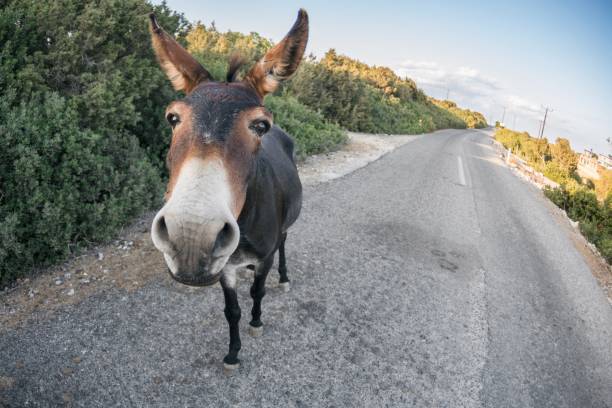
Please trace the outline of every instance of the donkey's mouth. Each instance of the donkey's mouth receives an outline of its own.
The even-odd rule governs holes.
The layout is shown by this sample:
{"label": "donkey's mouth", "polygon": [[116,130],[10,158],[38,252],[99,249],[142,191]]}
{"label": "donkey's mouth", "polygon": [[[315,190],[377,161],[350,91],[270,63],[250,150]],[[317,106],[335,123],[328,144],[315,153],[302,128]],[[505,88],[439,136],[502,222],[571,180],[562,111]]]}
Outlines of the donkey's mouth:
{"label": "donkey's mouth", "polygon": [[185,285],[192,286],[201,287],[214,285],[216,283],[220,280],[222,273],[220,271],[214,275],[192,276],[187,276],[175,275],[168,267],[168,272],[173,279],[178,282]]}

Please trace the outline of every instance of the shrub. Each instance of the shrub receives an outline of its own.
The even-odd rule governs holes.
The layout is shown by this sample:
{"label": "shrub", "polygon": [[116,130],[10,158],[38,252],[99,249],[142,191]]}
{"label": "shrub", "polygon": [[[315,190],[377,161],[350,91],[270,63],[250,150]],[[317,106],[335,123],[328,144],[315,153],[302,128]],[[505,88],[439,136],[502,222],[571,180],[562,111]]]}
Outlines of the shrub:
{"label": "shrub", "polygon": [[[166,105],[175,95],[153,57],[146,21],[151,6],[143,0],[57,1],[14,0],[3,3],[0,14],[0,220],[3,224],[0,246],[0,285],[21,276],[33,267],[47,265],[64,257],[80,245],[109,238],[121,224],[155,204],[161,196],[163,161],[169,138],[163,114]],[[163,5],[154,7],[162,24],[172,32],[181,32],[186,22]]]}
{"label": "shrub", "polygon": [[157,170],[140,147],[136,138],[126,133],[112,140],[89,129],[80,129],[77,109],[56,93],[44,93],[11,108],[5,99],[0,105],[0,182],[2,189],[0,200],[0,222],[3,226],[0,244],[0,283],[5,283],[16,278],[30,267],[47,265],[71,252],[79,242],[109,239],[116,228],[161,198],[161,181]]}
{"label": "shrub", "polygon": [[544,190],[544,194],[554,203],[565,210],[570,218],[575,221],[579,221],[580,229],[583,235],[596,246],[608,263],[612,263],[612,194],[602,203],[598,202],[597,198],[594,192],[583,187],[579,187],[574,190],[568,190],[566,186],[562,185],[561,187],[552,189],[547,187]]}
{"label": "shrub", "polygon": [[266,106],[274,115],[274,122],[293,137],[296,143],[296,153],[299,158],[303,158],[308,155],[326,152],[336,149],[340,145],[346,142],[347,138],[346,132],[338,126],[328,122],[318,113],[311,110],[298,102],[295,98],[289,97],[268,96],[265,101]]}
{"label": "shrub", "polygon": [[321,113],[327,120],[332,121],[347,129],[359,132],[409,134],[422,133],[444,128],[466,128],[465,122],[452,113],[433,104],[415,85],[413,81],[399,78],[390,69],[383,67],[372,67],[347,57],[337,55],[334,50],[329,50],[321,61],[316,61],[313,57],[305,61],[295,77],[285,85],[282,94],[292,96],[305,105]]}

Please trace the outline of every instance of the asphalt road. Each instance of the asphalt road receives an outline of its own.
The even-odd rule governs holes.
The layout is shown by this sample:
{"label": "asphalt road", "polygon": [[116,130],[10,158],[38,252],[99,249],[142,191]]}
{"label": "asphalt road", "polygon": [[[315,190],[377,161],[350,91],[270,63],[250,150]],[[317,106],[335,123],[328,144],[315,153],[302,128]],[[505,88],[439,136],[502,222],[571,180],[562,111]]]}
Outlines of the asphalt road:
{"label": "asphalt road", "polygon": [[305,189],[304,213],[288,237],[287,248],[291,293],[278,290],[276,273],[272,274],[263,304],[264,336],[252,339],[246,332],[250,303],[247,281],[240,282],[240,301],[243,309],[241,367],[232,377],[223,376],[221,360],[226,351],[228,337],[220,288],[190,289],[170,281],[165,271],[159,270],[159,279],[131,293],[119,289],[100,293],[50,319],[5,332],[0,339],[0,375],[14,380],[14,385],[0,390],[0,401],[7,406],[53,406],[65,404],[82,407],[336,406],[517,407],[612,407],[612,310],[584,261],[549,210],[541,193],[513,175],[495,156],[488,137],[480,131],[442,131],[419,138],[366,167],[340,179]]}

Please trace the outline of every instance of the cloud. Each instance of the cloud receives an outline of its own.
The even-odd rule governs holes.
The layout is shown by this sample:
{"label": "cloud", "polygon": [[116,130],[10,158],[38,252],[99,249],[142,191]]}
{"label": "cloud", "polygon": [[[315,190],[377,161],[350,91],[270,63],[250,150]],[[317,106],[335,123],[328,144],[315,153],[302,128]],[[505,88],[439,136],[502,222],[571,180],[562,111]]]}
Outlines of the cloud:
{"label": "cloud", "polygon": [[[411,77],[428,95],[438,98],[445,98],[448,91],[451,99],[463,107],[479,111],[485,115],[488,121],[492,123],[502,118],[505,106],[505,123],[513,128],[516,124],[517,130],[525,130],[534,135],[538,134],[540,123],[544,116],[545,109],[541,103],[527,99],[516,94],[508,87],[496,78],[489,77],[473,67],[462,66],[451,69],[432,61],[413,61],[407,60],[395,68],[397,75]],[[579,149],[586,147],[588,143],[585,134],[597,132],[593,125],[597,121],[588,115],[581,115],[574,112],[563,112],[554,107],[554,111],[549,112],[547,123],[546,134],[552,140],[559,136],[571,138],[574,146]]]}
{"label": "cloud", "polygon": [[490,115],[499,111],[500,116],[504,106],[515,114],[534,120],[540,120],[543,110],[539,104],[511,93],[496,79],[485,75],[473,67],[463,66],[452,69],[448,69],[430,61],[405,61],[396,68],[396,72],[401,76],[407,76],[416,81],[417,85],[433,96],[440,98],[446,97],[447,88],[450,92],[450,98],[467,107],[478,110]]}

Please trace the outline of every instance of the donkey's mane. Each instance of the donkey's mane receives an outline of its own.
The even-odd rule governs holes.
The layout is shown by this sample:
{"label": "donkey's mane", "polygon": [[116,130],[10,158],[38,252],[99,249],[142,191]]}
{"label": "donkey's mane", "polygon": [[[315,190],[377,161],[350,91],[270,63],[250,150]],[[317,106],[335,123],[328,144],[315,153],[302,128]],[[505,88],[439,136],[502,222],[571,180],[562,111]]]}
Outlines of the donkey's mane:
{"label": "donkey's mane", "polygon": [[226,76],[226,82],[234,82],[237,80],[238,72],[243,65],[245,64],[245,60],[243,56],[239,54],[235,53],[236,54],[231,55],[229,61],[229,65],[228,70]]}

